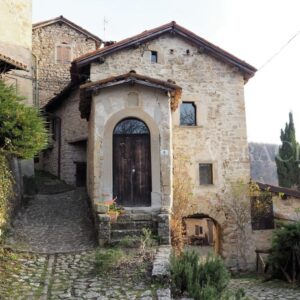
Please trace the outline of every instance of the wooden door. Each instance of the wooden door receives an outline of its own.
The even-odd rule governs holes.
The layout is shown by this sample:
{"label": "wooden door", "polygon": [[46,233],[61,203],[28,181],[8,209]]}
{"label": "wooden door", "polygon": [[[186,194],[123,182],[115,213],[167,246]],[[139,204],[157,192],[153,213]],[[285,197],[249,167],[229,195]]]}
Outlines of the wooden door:
{"label": "wooden door", "polygon": [[[135,119],[127,119],[126,122],[139,122],[145,127],[133,130],[127,128],[120,130],[116,130],[120,127],[116,127],[113,138],[113,191],[114,197],[117,197],[117,204],[128,207],[145,206],[151,206],[151,174],[150,135],[148,129],[143,122]],[[120,126],[125,125],[121,123]]]}
{"label": "wooden door", "polygon": [[86,162],[75,162],[76,166],[76,186],[79,187],[86,186],[86,168],[87,170]]}

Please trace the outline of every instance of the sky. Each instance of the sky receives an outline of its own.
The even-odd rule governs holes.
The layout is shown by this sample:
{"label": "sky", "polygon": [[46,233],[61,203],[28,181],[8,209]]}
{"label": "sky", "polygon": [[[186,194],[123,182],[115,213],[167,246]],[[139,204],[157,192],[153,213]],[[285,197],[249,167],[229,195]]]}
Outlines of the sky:
{"label": "sky", "polygon": [[[113,40],[117,41],[169,22],[173,20],[202,37],[252,65],[258,69],[257,73],[245,86],[245,94],[248,140],[252,142],[273,143],[280,143],[280,131],[288,120],[289,111],[293,112],[297,138],[300,143],[300,19],[299,15],[300,7],[300,0],[155,0],[50,0],[32,0],[33,10],[33,22],[43,21],[62,15],[105,40]],[[104,19],[106,24],[104,31]],[[289,41],[295,34],[295,38]],[[279,54],[273,57],[279,50]]]}

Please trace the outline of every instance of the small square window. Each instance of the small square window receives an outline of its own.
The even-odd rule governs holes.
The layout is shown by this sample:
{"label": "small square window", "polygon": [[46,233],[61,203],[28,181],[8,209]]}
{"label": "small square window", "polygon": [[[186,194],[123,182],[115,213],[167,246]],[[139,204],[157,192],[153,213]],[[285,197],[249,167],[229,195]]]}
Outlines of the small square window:
{"label": "small square window", "polygon": [[158,55],[157,51],[151,51],[151,63],[157,63],[158,61]]}
{"label": "small square window", "polygon": [[209,185],[213,184],[213,175],[212,164],[206,163],[204,164],[199,164],[200,181],[200,185]]}
{"label": "small square window", "polygon": [[194,103],[192,102],[183,102],[180,107],[180,125],[191,126],[195,126],[196,124],[196,107]]}

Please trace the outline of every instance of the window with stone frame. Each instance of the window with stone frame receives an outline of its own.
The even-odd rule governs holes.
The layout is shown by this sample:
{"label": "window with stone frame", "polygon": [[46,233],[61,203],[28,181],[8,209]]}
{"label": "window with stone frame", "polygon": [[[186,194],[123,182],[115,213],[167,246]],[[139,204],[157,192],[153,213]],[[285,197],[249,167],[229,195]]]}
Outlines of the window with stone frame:
{"label": "window with stone frame", "polygon": [[196,126],[196,106],[194,102],[183,102],[180,107],[180,125],[185,126]]}
{"label": "window with stone frame", "polygon": [[213,183],[213,165],[210,163],[200,163],[199,166],[199,171],[200,185],[212,185]]}
{"label": "window with stone frame", "polygon": [[56,63],[61,64],[67,64],[71,63],[72,59],[72,46],[68,44],[63,44],[65,43],[56,46],[56,50],[55,57]]}

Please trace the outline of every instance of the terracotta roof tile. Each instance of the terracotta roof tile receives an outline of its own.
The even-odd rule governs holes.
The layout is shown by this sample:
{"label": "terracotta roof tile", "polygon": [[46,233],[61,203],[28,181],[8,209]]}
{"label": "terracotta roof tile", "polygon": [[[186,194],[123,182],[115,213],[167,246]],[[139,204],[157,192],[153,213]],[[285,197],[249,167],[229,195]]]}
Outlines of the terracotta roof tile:
{"label": "terracotta roof tile", "polygon": [[0,53],[0,68],[1,70],[1,65],[5,64],[8,65],[8,69],[5,70],[8,71],[10,69],[14,69],[25,70],[26,72],[28,66],[2,53]]}

